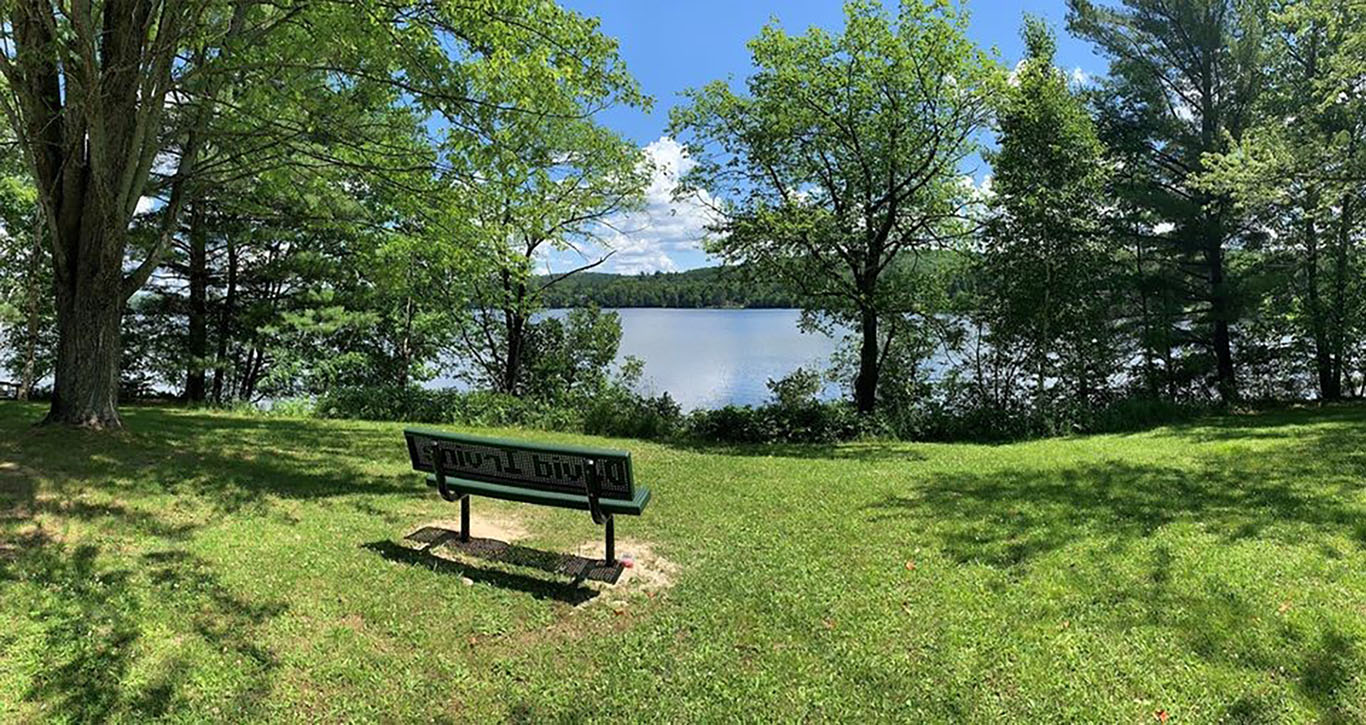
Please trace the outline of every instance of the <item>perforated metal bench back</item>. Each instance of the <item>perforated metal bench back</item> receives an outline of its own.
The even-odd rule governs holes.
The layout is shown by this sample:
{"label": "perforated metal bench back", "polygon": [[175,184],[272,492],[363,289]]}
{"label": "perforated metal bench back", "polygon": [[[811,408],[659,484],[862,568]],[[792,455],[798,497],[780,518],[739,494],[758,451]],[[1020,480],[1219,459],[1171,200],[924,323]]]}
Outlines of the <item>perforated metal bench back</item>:
{"label": "perforated metal bench back", "polygon": [[406,429],[405,435],[413,469],[430,473],[436,471],[429,452],[433,441],[441,452],[444,475],[455,478],[575,494],[584,494],[587,465],[591,459],[596,464],[602,498],[631,500],[634,494],[630,453],[622,450],[598,449],[567,446],[532,444],[514,440],[469,436],[425,429]]}

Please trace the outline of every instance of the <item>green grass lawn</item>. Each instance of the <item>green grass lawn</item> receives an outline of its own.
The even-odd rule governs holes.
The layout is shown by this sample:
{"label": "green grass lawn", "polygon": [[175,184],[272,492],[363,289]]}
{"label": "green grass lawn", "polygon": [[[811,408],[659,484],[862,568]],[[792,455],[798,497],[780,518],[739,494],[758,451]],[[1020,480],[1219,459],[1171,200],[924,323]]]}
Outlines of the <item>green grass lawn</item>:
{"label": "green grass lawn", "polygon": [[[597,593],[538,570],[495,563],[447,565],[398,545],[422,523],[458,515],[409,471],[398,424],[255,418],[166,408],[128,408],[129,432],[112,436],[30,427],[39,406],[0,402],[0,721],[182,720],[592,720],[673,721],[840,719],[1001,722],[1008,720],[1154,722],[1161,711],[1173,722],[1366,722],[1366,407],[1217,419],[1149,432],[1000,445],[856,444],[832,447],[694,449],[612,440],[634,452],[636,475],[656,496],[644,517],[619,519],[618,537],[643,541],[679,567],[668,590]],[[601,536],[586,514],[475,499],[474,513],[516,517],[530,534],[519,545],[564,552]],[[510,431],[475,431],[598,444],[586,437]]]}

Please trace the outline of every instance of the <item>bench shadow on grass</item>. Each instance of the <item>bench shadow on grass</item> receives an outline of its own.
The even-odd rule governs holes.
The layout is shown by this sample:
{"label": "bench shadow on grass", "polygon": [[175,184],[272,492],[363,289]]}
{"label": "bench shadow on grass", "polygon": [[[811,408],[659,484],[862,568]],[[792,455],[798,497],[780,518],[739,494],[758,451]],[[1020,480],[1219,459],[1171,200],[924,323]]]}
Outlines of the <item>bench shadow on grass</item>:
{"label": "bench shadow on grass", "polygon": [[[554,553],[488,538],[473,537],[467,542],[461,542],[457,531],[426,525],[404,538],[419,545],[415,547],[384,540],[367,543],[363,547],[392,562],[421,567],[440,573],[467,578],[471,581],[525,593],[535,598],[556,601],[576,606],[596,598],[601,592],[584,584],[589,580],[613,585],[622,575],[622,565],[606,566],[602,561],[575,555]],[[499,568],[475,565],[470,560],[532,569],[555,578],[541,578]],[[438,551],[448,552],[460,558],[454,559],[439,555]]]}
{"label": "bench shadow on grass", "polygon": [[429,525],[420,528],[404,537],[408,541],[423,545],[427,551],[443,548],[455,553],[492,562],[500,562],[539,570],[548,574],[566,577],[575,582],[592,581],[615,584],[623,573],[623,565],[619,562],[608,566],[603,560],[578,555],[545,551],[484,537],[472,537],[468,542],[460,541],[460,531]]}

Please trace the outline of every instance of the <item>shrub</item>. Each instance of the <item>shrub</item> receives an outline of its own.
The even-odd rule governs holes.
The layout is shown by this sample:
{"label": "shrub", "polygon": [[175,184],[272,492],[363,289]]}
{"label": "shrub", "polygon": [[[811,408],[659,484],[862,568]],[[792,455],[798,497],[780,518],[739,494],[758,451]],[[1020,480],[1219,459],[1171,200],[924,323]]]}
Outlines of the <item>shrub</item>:
{"label": "shrub", "polygon": [[676,434],[683,420],[680,406],[667,393],[654,397],[618,393],[601,396],[586,407],[583,418],[583,431],[590,434],[647,439],[667,438]]}
{"label": "shrub", "polygon": [[424,423],[490,426],[527,426],[551,429],[577,429],[578,418],[573,412],[504,394],[484,391],[461,391],[449,388],[432,390],[414,386],[350,386],[335,389],[320,397],[316,403],[315,414],[324,418],[353,418]]}
{"label": "shrub", "polygon": [[777,406],[794,409],[816,403],[823,384],[822,377],[817,371],[800,367],[779,380],[768,379],[766,384],[770,392],[771,400]]}
{"label": "shrub", "polygon": [[1188,421],[1214,412],[1215,406],[1202,403],[1177,402],[1143,397],[1133,397],[1114,401],[1096,413],[1089,427],[1089,432],[1117,432],[1139,430]]}
{"label": "shrub", "polygon": [[792,405],[774,403],[758,407],[744,406],[727,406],[719,409],[695,411],[689,415],[686,424],[686,434],[695,440],[730,443],[829,443],[885,435],[887,431],[880,417],[859,415],[852,405],[845,402],[814,402]]}

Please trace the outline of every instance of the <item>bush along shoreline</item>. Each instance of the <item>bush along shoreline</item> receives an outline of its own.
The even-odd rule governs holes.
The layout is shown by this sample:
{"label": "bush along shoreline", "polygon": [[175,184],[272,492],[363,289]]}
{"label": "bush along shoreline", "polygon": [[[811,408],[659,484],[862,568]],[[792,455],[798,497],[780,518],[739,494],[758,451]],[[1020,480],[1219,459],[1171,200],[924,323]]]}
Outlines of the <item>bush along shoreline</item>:
{"label": "bush along shoreline", "polygon": [[721,444],[832,443],[868,439],[946,442],[1002,442],[1063,435],[1131,431],[1182,422],[1231,409],[1209,403],[1179,403],[1135,397],[1118,399],[1085,411],[1070,411],[1052,421],[1031,410],[1004,411],[971,406],[961,397],[939,394],[908,407],[885,406],[874,414],[859,414],[849,401],[820,401],[813,394],[791,394],[790,378],[770,382],[771,400],[763,405],[734,405],[686,412],[666,393],[655,396],[641,395],[619,383],[588,393],[551,400],[540,400],[494,392],[422,388],[418,386],[347,386],[330,391],[311,401],[293,400],[279,406],[285,415],[309,415],[326,419],[349,419],[485,427],[517,427],[647,440],[674,440]]}

